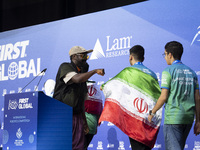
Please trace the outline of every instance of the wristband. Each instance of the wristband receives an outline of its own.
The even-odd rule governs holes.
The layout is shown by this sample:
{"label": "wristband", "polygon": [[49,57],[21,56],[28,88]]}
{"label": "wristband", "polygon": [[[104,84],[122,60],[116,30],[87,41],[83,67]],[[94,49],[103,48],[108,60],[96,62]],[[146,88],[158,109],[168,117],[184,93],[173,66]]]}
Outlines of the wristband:
{"label": "wristband", "polygon": [[151,109],[149,112],[149,115],[154,116],[155,116],[154,112],[153,114]]}

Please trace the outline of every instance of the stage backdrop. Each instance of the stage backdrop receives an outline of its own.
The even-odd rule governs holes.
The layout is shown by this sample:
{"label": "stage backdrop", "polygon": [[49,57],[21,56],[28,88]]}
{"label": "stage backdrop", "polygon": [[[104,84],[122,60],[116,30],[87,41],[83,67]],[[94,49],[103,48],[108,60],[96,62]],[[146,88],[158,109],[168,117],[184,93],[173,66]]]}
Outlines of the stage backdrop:
{"label": "stage backdrop", "polygon": [[[197,74],[199,79],[200,73],[200,66],[199,62],[200,50],[200,8],[200,0],[194,0],[191,2],[187,0],[165,0],[161,1],[152,0],[140,3],[117,8],[67,19],[39,25],[24,28],[6,32],[0,33],[0,82],[1,134],[2,143],[6,143],[6,139],[2,137],[4,125],[3,122],[4,100],[4,94],[17,93],[30,81],[44,69],[48,68],[40,83],[38,89],[36,87],[41,76],[37,77],[32,83],[25,88],[22,92],[27,92],[37,90],[44,90],[43,86],[46,81],[50,79],[55,79],[58,68],[61,63],[70,61],[68,53],[71,47],[78,45],[88,49],[95,49],[90,55],[88,62],[90,65],[90,70],[97,68],[104,68],[106,73],[104,77],[94,75],[91,79],[97,82],[98,86],[107,81],[121,71],[125,67],[130,66],[129,61],[129,50],[133,45],[140,44],[145,48],[145,59],[144,64],[154,71],[157,75],[160,83],[160,80],[162,71],[167,65],[162,55],[164,52],[164,45],[168,42],[174,40],[181,42],[184,47],[184,52],[182,61],[193,69]],[[111,149],[130,150],[129,138],[115,126],[111,123],[107,122],[103,122],[99,128],[97,134],[92,141],[89,147],[90,150],[99,149]],[[200,136],[195,137],[192,129],[190,134],[186,143],[185,149],[192,150],[200,149]],[[161,127],[154,149],[164,150],[163,121]]]}

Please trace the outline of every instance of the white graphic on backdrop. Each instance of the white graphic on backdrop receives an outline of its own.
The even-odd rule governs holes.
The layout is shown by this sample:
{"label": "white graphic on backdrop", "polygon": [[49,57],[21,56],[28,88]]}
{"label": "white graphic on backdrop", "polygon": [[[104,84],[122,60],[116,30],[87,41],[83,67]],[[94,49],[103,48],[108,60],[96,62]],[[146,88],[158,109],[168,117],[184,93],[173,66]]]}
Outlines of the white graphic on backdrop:
{"label": "white graphic on backdrop", "polygon": [[194,146],[193,150],[200,150],[200,141],[194,141]]}
{"label": "white graphic on backdrop", "polygon": [[29,40],[25,41],[17,42],[14,44],[10,43],[5,45],[0,45],[0,51],[1,49],[0,53],[1,51],[0,56],[0,61],[13,60],[18,58],[22,58],[26,56],[26,48],[29,44]]}
{"label": "white graphic on backdrop", "polygon": [[123,49],[130,48],[130,44],[131,42],[132,36],[123,37],[119,38],[113,38],[109,36],[105,37],[107,38],[107,47],[106,51],[119,50]]}
{"label": "white graphic on backdrop", "polygon": [[[191,43],[192,46],[193,44],[195,41],[195,40],[199,42],[200,42],[200,26],[196,29],[199,30],[195,35]],[[197,39],[198,36],[199,39]]]}
{"label": "white graphic on backdrop", "polygon": [[125,150],[124,143],[124,141],[119,141],[119,145],[118,150]]}
{"label": "white graphic on backdrop", "polygon": [[95,145],[90,143],[88,147],[89,148],[93,148],[94,146]]}
{"label": "white graphic on backdrop", "polygon": [[9,65],[8,70],[8,75],[11,80],[13,80],[17,77],[19,69],[17,63],[15,62],[13,62]]}
{"label": "white graphic on backdrop", "polygon": [[98,38],[94,47],[93,52],[90,58],[90,60],[97,59],[103,57],[105,57],[105,54],[104,53],[101,45],[99,40]]}
{"label": "white graphic on backdrop", "polygon": [[162,148],[162,145],[161,144],[157,144],[157,142],[154,146],[154,148]]}
{"label": "white graphic on backdrop", "polygon": [[44,84],[44,88],[43,86],[45,94],[48,96],[53,97],[53,94],[56,82],[52,79],[48,79]]}
{"label": "white graphic on backdrop", "polygon": [[[27,54],[26,52],[30,42],[28,41],[30,40],[25,40],[27,41],[22,41],[14,43],[15,44],[9,43],[4,45],[0,45],[0,61],[6,63],[1,63],[0,66],[0,81],[15,80],[18,76],[19,80],[21,78],[28,78],[31,74],[34,76],[35,76],[40,73],[40,58],[27,60],[28,59],[24,60],[27,56]],[[7,63],[10,61],[14,61],[9,64]],[[23,59],[19,61],[16,60],[19,59]]]}
{"label": "white graphic on backdrop", "polygon": [[102,47],[101,41],[100,43],[99,37],[97,40],[94,47],[94,50],[91,55],[90,60],[98,59],[101,58],[106,57],[106,58],[122,56],[127,55],[129,55],[129,49],[131,48],[131,44],[132,36],[126,36],[118,38],[114,38],[110,36],[106,36],[106,42],[104,46],[103,44],[103,47],[106,47],[105,52],[104,51]]}
{"label": "white graphic on backdrop", "polygon": [[114,148],[114,144],[108,143],[107,148]]}
{"label": "white graphic on backdrop", "polygon": [[105,38],[107,39],[106,52],[106,57],[116,57],[120,56],[129,55],[129,50],[131,47],[131,42],[132,36],[126,36],[118,38],[115,38],[108,36]]}
{"label": "white graphic on backdrop", "polygon": [[103,142],[102,141],[98,141],[98,145],[97,149],[99,150],[103,150]]}

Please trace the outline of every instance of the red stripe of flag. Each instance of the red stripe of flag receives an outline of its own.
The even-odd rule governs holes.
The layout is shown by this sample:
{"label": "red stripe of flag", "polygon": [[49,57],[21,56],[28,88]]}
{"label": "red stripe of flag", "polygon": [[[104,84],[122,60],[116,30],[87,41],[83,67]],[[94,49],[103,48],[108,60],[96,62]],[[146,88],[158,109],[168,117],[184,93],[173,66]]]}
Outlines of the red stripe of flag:
{"label": "red stripe of flag", "polygon": [[149,121],[148,123],[145,123],[146,120],[130,112],[120,105],[118,101],[112,99],[112,101],[109,101],[109,97],[108,99],[106,99],[104,108],[99,120],[99,123],[103,122],[101,121],[106,121],[110,122],[114,124],[120,129],[127,135],[132,138],[152,148],[153,148],[156,141],[157,136],[159,129],[160,128],[155,128],[149,125]]}

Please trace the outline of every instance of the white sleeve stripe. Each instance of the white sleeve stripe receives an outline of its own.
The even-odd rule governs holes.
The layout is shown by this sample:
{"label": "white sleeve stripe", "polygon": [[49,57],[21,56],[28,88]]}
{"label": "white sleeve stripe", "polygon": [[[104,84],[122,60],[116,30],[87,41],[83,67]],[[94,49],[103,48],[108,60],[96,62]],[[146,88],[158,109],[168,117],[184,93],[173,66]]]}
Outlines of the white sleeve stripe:
{"label": "white sleeve stripe", "polygon": [[78,73],[74,72],[69,72],[68,75],[67,73],[63,79],[64,82],[67,83],[68,83],[71,78]]}

